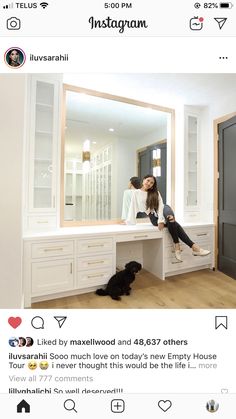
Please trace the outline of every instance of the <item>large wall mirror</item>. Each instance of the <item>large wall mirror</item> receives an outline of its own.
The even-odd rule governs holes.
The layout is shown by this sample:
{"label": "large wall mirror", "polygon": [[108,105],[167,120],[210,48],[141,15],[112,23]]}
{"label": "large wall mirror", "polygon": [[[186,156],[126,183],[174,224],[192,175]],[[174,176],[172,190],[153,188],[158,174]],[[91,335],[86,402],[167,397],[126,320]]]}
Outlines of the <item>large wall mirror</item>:
{"label": "large wall mirror", "polygon": [[142,177],[150,173],[157,177],[158,185],[164,201],[174,206],[173,178],[174,172],[174,110],[146,103],[68,85],[64,85],[64,108],[62,142],[62,175],[61,224],[65,226],[86,224],[118,222],[121,218],[123,193],[127,189],[130,177],[135,176]]}

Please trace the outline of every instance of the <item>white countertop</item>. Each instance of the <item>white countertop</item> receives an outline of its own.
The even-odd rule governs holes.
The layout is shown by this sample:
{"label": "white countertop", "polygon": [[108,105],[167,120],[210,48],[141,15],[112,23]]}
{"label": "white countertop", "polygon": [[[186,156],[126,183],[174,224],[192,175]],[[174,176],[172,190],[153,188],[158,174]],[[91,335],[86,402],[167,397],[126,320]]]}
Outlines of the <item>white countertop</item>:
{"label": "white countertop", "polygon": [[[24,240],[28,240],[46,238],[48,239],[53,238],[64,238],[68,237],[89,235],[100,234],[104,235],[124,233],[136,233],[159,232],[160,237],[162,234],[162,232],[158,231],[158,228],[149,223],[139,223],[135,225],[114,224],[108,225],[80,226],[76,227],[65,227],[52,230],[44,231],[29,231],[24,233],[23,238]],[[211,223],[201,223],[195,224],[186,223],[181,225],[184,227],[213,226]]]}
{"label": "white countertop", "polygon": [[158,231],[158,228],[148,223],[144,223],[142,224],[140,223],[136,225],[124,225],[120,224],[104,225],[87,226],[69,227],[65,227],[54,230],[50,230],[42,232],[36,232],[30,231],[25,233],[23,237],[24,239],[41,238],[47,237],[48,238],[52,237],[53,238],[69,236],[86,235],[102,234],[106,235],[110,234],[119,233],[141,232]]}

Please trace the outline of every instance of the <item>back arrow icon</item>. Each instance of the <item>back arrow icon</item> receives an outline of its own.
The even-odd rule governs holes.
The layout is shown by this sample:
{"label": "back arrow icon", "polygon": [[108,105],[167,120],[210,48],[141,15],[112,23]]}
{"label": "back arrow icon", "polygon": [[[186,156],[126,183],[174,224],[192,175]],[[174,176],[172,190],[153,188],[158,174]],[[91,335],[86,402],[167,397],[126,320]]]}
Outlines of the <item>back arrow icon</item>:
{"label": "back arrow icon", "polygon": [[218,24],[219,25],[219,29],[223,29],[222,28],[227,20],[227,18],[214,18]]}

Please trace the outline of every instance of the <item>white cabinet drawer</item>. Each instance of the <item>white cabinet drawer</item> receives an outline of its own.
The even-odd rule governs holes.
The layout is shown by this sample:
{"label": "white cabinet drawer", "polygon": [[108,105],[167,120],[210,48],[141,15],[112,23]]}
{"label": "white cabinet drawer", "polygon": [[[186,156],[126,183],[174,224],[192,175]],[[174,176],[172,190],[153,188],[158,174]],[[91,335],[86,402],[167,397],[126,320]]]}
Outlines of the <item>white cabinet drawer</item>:
{"label": "white cabinet drawer", "polygon": [[112,269],[110,268],[103,268],[105,269],[93,270],[82,270],[78,272],[77,273],[77,288],[85,288],[93,286],[97,286],[105,284],[108,282],[112,275]]}
{"label": "white cabinet drawer", "polygon": [[206,256],[195,256],[192,254],[192,250],[186,246],[180,246],[183,250],[181,253],[182,262],[178,262],[175,257],[175,254],[169,250],[167,253],[165,248],[165,272],[192,268],[194,267],[198,267],[206,265],[212,265],[212,253],[212,249],[210,245],[206,245],[204,248],[208,250],[211,250],[210,254]]}
{"label": "white cabinet drawer", "polygon": [[32,296],[39,296],[73,289],[74,268],[73,263],[74,263],[73,259],[63,259],[65,260],[60,260],[37,262],[32,262],[32,281],[31,286]]}
{"label": "white cabinet drawer", "polygon": [[[196,228],[184,227],[184,230],[189,237],[192,241],[193,242],[198,244],[207,243],[211,243],[213,240],[213,229],[204,227],[200,228]],[[165,246],[168,246],[174,243],[171,236],[168,230],[166,229],[165,228],[164,234]]]}
{"label": "white cabinet drawer", "polygon": [[78,255],[86,253],[86,254],[97,253],[112,252],[113,241],[111,237],[106,238],[101,238],[87,239],[81,240],[77,240],[77,253]]}
{"label": "white cabinet drawer", "polygon": [[116,236],[116,241],[117,243],[122,242],[144,240],[160,238],[162,238],[162,232],[159,232],[158,230],[156,231],[151,232],[135,233],[130,233],[119,235]]}
{"label": "white cabinet drawer", "polygon": [[37,243],[33,243],[31,249],[32,254],[32,258],[46,258],[56,256],[58,256],[73,255],[74,243],[71,239],[66,241],[46,242]]}
{"label": "white cabinet drawer", "polygon": [[27,228],[30,230],[38,230],[47,229],[56,228],[57,224],[57,221],[56,216],[30,216],[28,217]]}
{"label": "white cabinet drawer", "polygon": [[78,258],[77,261],[77,270],[92,269],[100,269],[106,267],[112,267],[112,254],[107,254],[109,255],[96,255],[88,257]]}
{"label": "white cabinet drawer", "polygon": [[[184,257],[191,257],[193,256],[191,248],[181,242],[180,241],[181,256]],[[167,245],[169,246],[165,246],[164,253],[165,260],[166,259],[173,257],[174,257],[175,254],[174,245]],[[208,241],[203,241],[201,244],[202,248],[208,250],[212,251],[212,244]],[[197,257],[201,259],[205,257],[203,256],[199,257]]]}
{"label": "white cabinet drawer", "polygon": [[192,241],[198,244],[199,242],[199,244],[203,242],[212,242],[213,237],[213,233],[212,230],[209,229],[207,230],[203,228],[204,229],[200,229],[194,230],[196,229],[190,229],[188,232],[189,235]]}

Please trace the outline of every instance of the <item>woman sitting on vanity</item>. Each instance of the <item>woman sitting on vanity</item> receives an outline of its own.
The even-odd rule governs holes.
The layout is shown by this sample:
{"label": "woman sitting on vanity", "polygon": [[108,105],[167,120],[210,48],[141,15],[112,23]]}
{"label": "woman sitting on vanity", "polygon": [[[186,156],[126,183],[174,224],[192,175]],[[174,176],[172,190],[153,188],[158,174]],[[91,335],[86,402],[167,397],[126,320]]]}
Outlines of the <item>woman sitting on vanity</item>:
{"label": "woman sitting on vanity", "polygon": [[178,261],[182,263],[180,245],[179,239],[192,249],[194,256],[206,256],[211,252],[201,248],[191,240],[179,223],[175,221],[173,210],[168,205],[164,205],[160,192],[158,191],[156,179],[153,175],[146,175],[143,179],[141,188],[133,191],[127,217],[124,222],[127,224],[136,224],[137,213],[141,212],[148,215],[153,225],[158,226],[159,230],[162,230],[166,225],[174,243],[175,252],[175,256]]}

